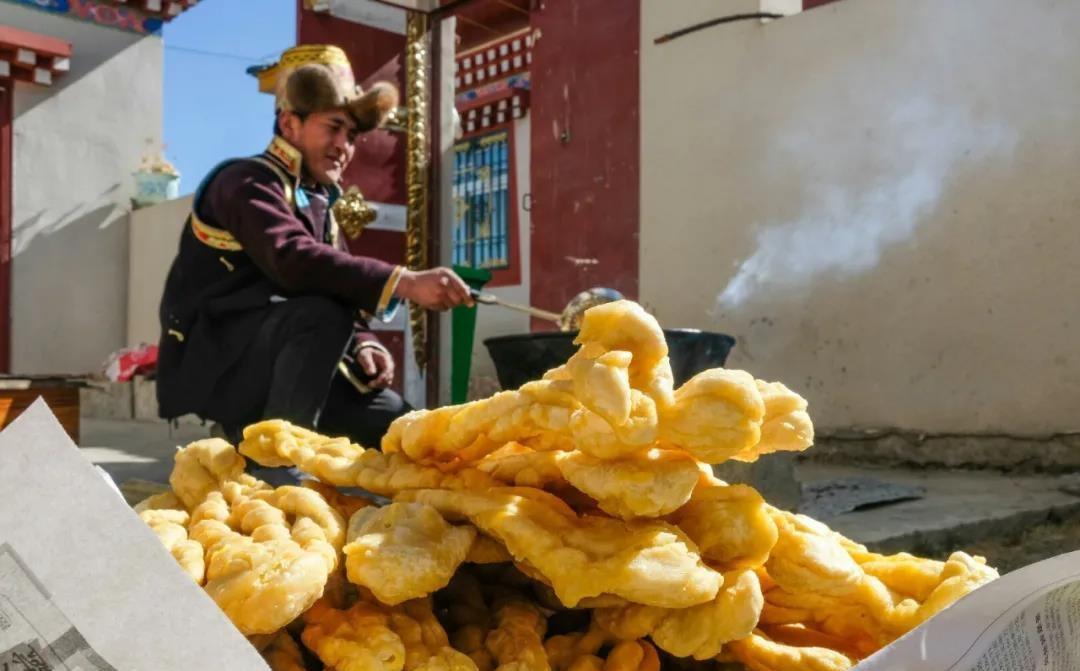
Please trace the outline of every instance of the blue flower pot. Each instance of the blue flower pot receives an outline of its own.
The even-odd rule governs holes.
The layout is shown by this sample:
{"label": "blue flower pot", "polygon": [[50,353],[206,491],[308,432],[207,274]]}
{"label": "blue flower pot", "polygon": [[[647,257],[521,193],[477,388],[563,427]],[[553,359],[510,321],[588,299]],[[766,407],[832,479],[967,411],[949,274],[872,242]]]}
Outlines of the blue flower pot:
{"label": "blue flower pot", "polygon": [[137,205],[150,205],[172,199],[177,198],[179,194],[179,188],[180,176],[166,173],[140,171],[134,173],[135,183],[135,193],[134,200]]}

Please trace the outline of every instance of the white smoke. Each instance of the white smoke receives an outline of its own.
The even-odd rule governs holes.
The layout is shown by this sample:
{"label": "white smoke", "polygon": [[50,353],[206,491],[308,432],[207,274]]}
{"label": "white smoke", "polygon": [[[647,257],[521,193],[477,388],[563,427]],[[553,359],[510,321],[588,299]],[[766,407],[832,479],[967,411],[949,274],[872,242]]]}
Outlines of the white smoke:
{"label": "white smoke", "polygon": [[[906,103],[887,117],[876,122],[872,135],[858,134],[833,137],[805,133],[778,140],[779,160],[804,162],[812,159],[834,165],[824,184],[812,187],[812,200],[799,219],[766,225],[757,230],[755,251],[739,265],[738,270],[717,299],[716,310],[735,308],[760,290],[787,290],[805,285],[824,272],[850,276],[876,267],[885,248],[908,239],[919,225],[932,214],[958,163],[976,161],[1012,148],[1016,134],[995,123],[977,123],[963,108],[945,108],[924,100]],[[870,184],[866,184],[865,173],[876,175]]]}

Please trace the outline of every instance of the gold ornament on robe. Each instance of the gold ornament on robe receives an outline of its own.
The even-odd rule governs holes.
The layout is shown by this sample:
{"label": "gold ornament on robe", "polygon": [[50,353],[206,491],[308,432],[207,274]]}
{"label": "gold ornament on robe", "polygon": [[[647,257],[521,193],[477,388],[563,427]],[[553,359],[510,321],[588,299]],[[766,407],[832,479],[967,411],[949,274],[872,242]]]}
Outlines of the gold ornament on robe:
{"label": "gold ornament on robe", "polygon": [[354,184],[336,201],[333,207],[333,215],[339,226],[349,240],[356,240],[365,228],[375,221],[377,217],[377,210],[368,203],[358,188]]}

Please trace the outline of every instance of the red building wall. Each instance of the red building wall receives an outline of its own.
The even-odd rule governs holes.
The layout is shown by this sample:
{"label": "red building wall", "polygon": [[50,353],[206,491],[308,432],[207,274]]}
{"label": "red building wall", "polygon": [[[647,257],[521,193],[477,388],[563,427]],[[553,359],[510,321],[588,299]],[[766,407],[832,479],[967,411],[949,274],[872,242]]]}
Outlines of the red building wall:
{"label": "red building wall", "polygon": [[[640,161],[639,74],[640,3],[605,0],[559,0],[534,9],[531,19],[535,41],[532,52],[531,131],[531,303],[558,312],[576,293],[593,286],[608,286],[636,299],[639,285],[639,165]],[[534,321],[533,329],[553,329],[550,323]]]}

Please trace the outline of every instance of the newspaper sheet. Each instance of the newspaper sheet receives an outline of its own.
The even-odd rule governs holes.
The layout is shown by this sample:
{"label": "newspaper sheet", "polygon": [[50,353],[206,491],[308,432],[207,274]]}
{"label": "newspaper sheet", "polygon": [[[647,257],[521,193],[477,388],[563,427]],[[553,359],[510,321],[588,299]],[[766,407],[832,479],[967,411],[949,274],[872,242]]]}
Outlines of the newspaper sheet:
{"label": "newspaper sheet", "polygon": [[189,671],[197,669],[267,670],[266,664],[208,596],[185,575],[149,529],[74,446],[44,402],[39,400],[0,434],[0,473],[5,481],[0,496],[0,670],[5,671]]}

